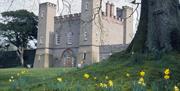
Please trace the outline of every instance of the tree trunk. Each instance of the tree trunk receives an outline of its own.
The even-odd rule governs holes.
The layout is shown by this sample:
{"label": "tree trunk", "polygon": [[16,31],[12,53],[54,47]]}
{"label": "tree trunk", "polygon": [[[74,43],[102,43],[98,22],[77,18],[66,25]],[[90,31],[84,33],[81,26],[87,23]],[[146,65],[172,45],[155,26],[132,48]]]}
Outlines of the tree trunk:
{"label": "tree trunk", "polygon": [[141,0],[141,13],[140,20],[139,24],[138,29],[133,40],[129,46],[127,50],[127,52],[132,52],[130,51],[139,52],[156,52],[154,51],[168,52],[173,50],[180,51],[180,19],[179,10],[180,12],[179,5],[179,1],[177,0]]}
{"label": "tree trunk", "polygon": [[24,65],[24,57],[23,59],[24,55],[24,49],[22,48],[18,48],[17,53],[18,57],[19,57],[22,68]]}

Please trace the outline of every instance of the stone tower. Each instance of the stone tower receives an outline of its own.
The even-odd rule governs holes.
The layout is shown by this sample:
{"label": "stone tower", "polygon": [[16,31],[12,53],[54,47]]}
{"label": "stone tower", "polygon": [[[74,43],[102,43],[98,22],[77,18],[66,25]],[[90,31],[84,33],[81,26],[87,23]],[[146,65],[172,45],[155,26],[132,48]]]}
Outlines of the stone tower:
{"label": "stone tower", "polygon": [[[79,43],[78,60],[78,64],[82,63],[87,65],[97,62],[99,62],[99,52],[100,38],[97,33],[98,32],[97,30],[99,23],[96,22],[98,21],[100,17],[97,17],[99,16],[95,13],[98,13],[99,8],[100,4],[100,0],[82,0],[81,13],[81,19],[80,34]],[[99,13],[101,16],[101,11]]]}
{"label": "stone tower", "polygon": [[40,3],[39,10],[39,15],[38,32],[38,41],[35,59],[34,65],[35,69],[37,67],[42,68],[51,67],[52,63],[51,60],[52,62],[53,57],[52,50],[53,44],[54,44],[52,40],[53,40],[54,24],[54,18],[56,14],[56,5],[51,3],[42,3],[41,5]]}
{"label": "stone tower", "polygon": [[123,44],[130,44],[131,40],[132,42],[133,36],[133,30],[132,32],[133,28],[133,18],[132,11],[133,13],[133,8],[132,8],[128,6],[123,6],[122,13],[123,11],[122,15],[124,19],[123,24],[124,22],[124,27],[123,31],[124,29],[123,33],[124,31],[123,38]]}

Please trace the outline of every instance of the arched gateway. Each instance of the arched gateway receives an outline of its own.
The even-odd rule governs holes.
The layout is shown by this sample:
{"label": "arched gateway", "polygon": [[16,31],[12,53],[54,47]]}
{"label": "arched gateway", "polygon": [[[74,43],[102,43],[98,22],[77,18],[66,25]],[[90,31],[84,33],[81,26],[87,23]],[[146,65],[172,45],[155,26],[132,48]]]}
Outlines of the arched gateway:
{"label": "arched gateway", "polygon": [[69,49],[65,49],[62,54],[61,57],[62,62],[64,67],[74,67],[77,65],[75,64],[76,62],[75,63],[76,59],[75,57],[72,49],[68,48]]}

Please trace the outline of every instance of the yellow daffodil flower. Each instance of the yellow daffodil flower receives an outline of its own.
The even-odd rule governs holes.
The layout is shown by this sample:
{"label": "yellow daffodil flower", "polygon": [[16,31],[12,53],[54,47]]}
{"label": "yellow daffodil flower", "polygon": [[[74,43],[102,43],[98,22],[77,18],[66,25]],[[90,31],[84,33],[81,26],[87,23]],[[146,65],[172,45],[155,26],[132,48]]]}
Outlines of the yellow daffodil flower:
{"label": "yellow daffodil flower", "polygon": [[21,73],[17,73],[17,76],[21,75],[19,74]]}
{"label": "yellow daffodil flower", "polygon": [[9,82],[12,82],[11,78],[10,80],[9,78]]}
{"label": "yellow daffodil flower", "polygon": [[25,71],[21,71],[21,74],[25,74]]}
{"label": "yellow daffodil flower", "polygon": [[99,86],[102,87],[103,87],[103,83],[100,83]]}
{"label": "yellow daffodil flower", "polygon": [[62,82],[62,78],[58,77],[57,80],[60,82]]}
{"label": "yellow daffodil flower", "polygon": [[141,77],[139,80],[140,82],[144,82],[144,78]]}
{"label": "yellow daffodil flower", "polygon": [[107,83],[106,85],[104,82],[103,87],[107,88]]}
{"label": "yellow daffodil flower", "polygon": [[176,86],[174,86],[174,91],[180,91],[178,87]]}
{"label": "yellow daffodil flower", "polygon": [[164,78],[165,79],[167,80],[171,77],[169,75],[165,75]]}
{"label": "yellow daffodil flower", "polygon": [[15,77],[11,76],[11,80],[12,79]]}
{"label": "yellow daffodil flower", "polygon": [[168,68],[169,69],[165,69],[164,73],[165,75],[169,75],[170,73],[170,69]]}
{"label": "yellow daffodil flower", "polygon": [[84,78],[88,79],[90,76],[89,74],[85,73],[84,76]]}
{"label": "yellow daffodil flower", "polygon": [[128,73],[125,75],[128,77],[130,77],[130,74]]}
{"label": "yellow daffodil flower", "polygon": [[141,77],[138,82],[138,84],[143,85],[141,86],[146,86],[145,82],[143,77]]}
{"label": "yellow daffodil flower", "polygon": [[140,74],[140,76],[144,77],[145,76],[145,72],[143,71],[141,71]]}
{"label": "yellow daffodil flower", "polygon": [[107,76],[105,76],[105,79],[109,79],[109,77]]}
{"label": "yellow daffodil flower", "polygon": [[146,85],[143,81],[142,86],[146,86]]}
{"label": "yellow daffodil flower", "polygon": [[110,80],[109,79],[108,84],[111,88],[113,86],[113,82],[114,81]]}

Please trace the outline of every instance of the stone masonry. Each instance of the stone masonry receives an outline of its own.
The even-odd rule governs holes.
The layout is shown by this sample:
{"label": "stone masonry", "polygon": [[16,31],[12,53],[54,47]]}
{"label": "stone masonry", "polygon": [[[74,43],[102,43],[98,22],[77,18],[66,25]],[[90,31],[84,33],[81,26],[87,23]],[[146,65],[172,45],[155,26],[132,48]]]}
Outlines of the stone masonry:
{"label": "stone masonry", "polygon": [[39,68],[60,67],[73,67],[83,65],[89,65],[106,59],[115,52],[119,52],[125,49],[132,39],[133,31],[133,16],[129,17],[133,11],[132,7],[124,6],[123,5],[122,9],[117,7],[115,16],[115,5],[107,1],[106,6],[106,11],[104,12],[99,9],[100,5],[100,0],[82,0],[81,9],[81,13],[72,14],[61,16],[56,16],[56,5],[48,2],[40,4],[39,11],[38,37],[38,41],[35,60],[34,65],[35,68]]}

